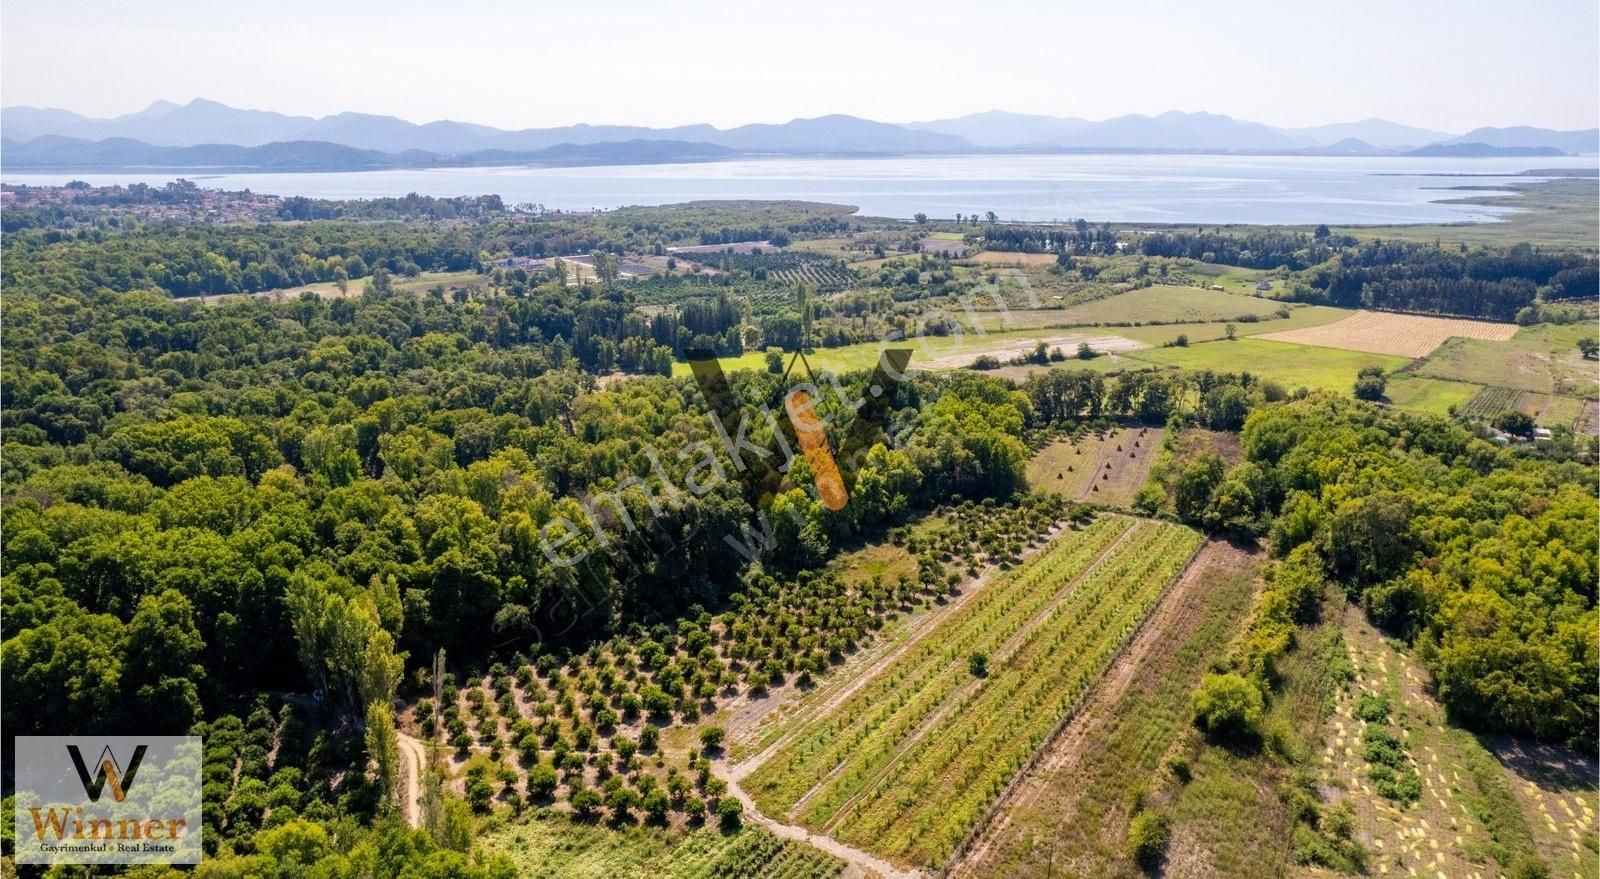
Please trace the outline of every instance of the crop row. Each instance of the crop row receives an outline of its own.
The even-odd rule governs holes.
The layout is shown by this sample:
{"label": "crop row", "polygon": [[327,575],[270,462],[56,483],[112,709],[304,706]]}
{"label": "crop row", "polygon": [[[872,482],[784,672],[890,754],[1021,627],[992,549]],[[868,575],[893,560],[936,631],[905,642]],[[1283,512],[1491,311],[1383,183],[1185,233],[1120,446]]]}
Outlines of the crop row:
{"label": "crop row", "polygon": [[1461,415],[1480,418],[1492,418],[1515,407],[1520,397],[1520,391],[1499,387],[1485,387],[1459,409]]}
{"label": "crop row", "polygon": [[660,873],[666,879],[745,879],[752,876],[761,879],[830,879],[844,870],[845,863],[837,858],[798,842],[779,838],[763,830],[747,829],[732,837],[708,828],[692,836],[673,852]]}
{"label": "crop row", "polygon": [[[919,724],[962,681],[967,654],[1001,642],[1050,601],[1061,587],[1083,572],[1133,525],[1128,519],[1100,519],[1080,534],[1060,537],[1054,546],[980,592],[830,714],[810,720],[799,729],[793,741],[758,770],[750,786],[764,812],[783,815],[821,778],[849,760],[860,762],[869,738],[892,740]],[[1041,581],[1048,581],[1051,588],[1039,588]]]}
{"label": "crop row", "polygon": [[1101,675],[1199,544],[1195,532],[1164,524],[1152,540],[1121,554],[1116,564],[1103,565],[1028,636],[1027,642],[1000,664],[983,687],[907,751],[892,775],[835,820],[843,829],[842,838],[929,865],[945,858],[1037,748]]}
{"label": "crop row", "polygon": [[[946,677],[963,686],[939,687],[941,695],[933,710],[919,717],[916,725],[896,724],[879,727],[867,742],[848,756],[848,768],[823,784],[813,801],[808,804],[802,823],[823,827],[847,804],[884,776],[884,772],[903,764],[908,742],[923,742],[927,718],[936,718],[938,723],[948,723],[951,718],[964,712],[974,697],[995,682],[994,675],[987,681],[973,680],[967,661],[972,652],[959,649],[948,650],[941,668]],[[1002,635],[981,646],[982,651],[1004,664],[1003,651],[1019,639],[1024,646],[1061,607],[1079,602],[1089,583],[1070,586],[1089,565],[1070,566],[1071,575],[1052,581],[1053,588],[1034,590],[1039,600],[1020,608],[1023,612],[1008,620]],[[1139,553],[1143,535],[1158,526],[1142,522],[1129,532],[1129,537],[1100,554],[1090,584],[1108,570],[1121,570],[1130,558]],[[1071,589],[1066,600],[1057,600],[1069,585]],[[909,728],[909,736],[898,731]]]}

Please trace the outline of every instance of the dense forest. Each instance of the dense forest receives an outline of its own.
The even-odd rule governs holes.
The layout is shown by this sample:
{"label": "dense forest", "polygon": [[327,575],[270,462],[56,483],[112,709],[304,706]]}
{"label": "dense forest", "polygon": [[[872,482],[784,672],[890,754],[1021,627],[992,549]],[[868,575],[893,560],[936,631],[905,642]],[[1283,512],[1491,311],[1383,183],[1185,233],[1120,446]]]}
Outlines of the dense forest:
{"label": "dense forest", "polygon": [[[1595,467],[1568,454],[1541,456],[1497,446],[1443,419],[1407,414],[1321,393],[1254,411],[1242,425],[1244,460],[1230,470],[1216,455],[1199,455],[1170,474],[1172,511],[1200,527],[1267,537],[1274,555],[1289,560],[1285,583],[1298,576],[1303,594],[1282,599],[1291,606],[1280,628],[1263,635],[1251,667],[1261,673],[1292,640],[1292,618],[1314,609],[1323,581],[1338,584],[1382,629],[1410,642],[1435,678],[1439,698],[1459,723],[1470,728],[1569,742],[1592,750],[1600,706],[1592,686],[1600,670],[1596,584],[1600,579],[1596,542],[1600,520],[1594,497]],[[1160,499],[1140,499],[1154,509]]]}

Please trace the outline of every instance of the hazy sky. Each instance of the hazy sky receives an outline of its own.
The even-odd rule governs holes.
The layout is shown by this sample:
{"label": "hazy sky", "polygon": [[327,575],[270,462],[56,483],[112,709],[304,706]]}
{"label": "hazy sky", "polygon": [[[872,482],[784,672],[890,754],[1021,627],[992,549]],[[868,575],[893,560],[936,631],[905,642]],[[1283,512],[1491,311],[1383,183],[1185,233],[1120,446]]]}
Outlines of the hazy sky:
{"label": "hazy sky", "polygon": [[1092,118],[1170,110],[1205,110],[1286,127],[1377,117],[1455,132],[1483,125],[1595,126],[1600,115],[1600,17],[1595,0],[1557,0],[1512,4],[1491,0],[1340,0],[1336,2],[962,0],[737,3],[712,0],[540,2],[274,0],[269,3],[186,0],[96,3],[85,0],[6,0],[0,14],[0,97],[6,105],[56,106],[100,117],[135,111],[156,99],[207,97],[238,106],[317,116],[348,110],[392,115],[419,122],[446,118],[513,128],[588,122],[667,125],[706,121],[723,127],[840,112],[888,121],[926,120],[991,109]]}

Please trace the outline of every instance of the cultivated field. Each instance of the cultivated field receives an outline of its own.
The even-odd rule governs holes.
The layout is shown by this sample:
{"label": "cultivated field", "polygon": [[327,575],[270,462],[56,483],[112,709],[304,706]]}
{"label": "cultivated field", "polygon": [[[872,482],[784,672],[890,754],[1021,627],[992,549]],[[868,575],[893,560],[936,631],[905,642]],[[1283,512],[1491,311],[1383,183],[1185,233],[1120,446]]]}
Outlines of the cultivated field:
{"label": "cultivated field", "polygon": [[949,875],[963,877],[1045,877],[1053,875],[1132,875],[1134,869],[1123,852],[1131,792],[1158,788],[1166,759],[1190,731],[1191,694],[1209,660],[1223,652],[1249,612],[1258,555],[1215,540],[1203,549],[1061,734],[1045,746],[1037,763],[1020,777],[969,849],[958,859]]}
{"label": "cultivated field", "polygon": [[[1062,535],[1044,552],[979,593],[825,714],[797,718],[743,783],[761,810],[898,860],[919,865],[939,864],[953,852],[1018,770],[1099,677],[1197,547],[1201,538],[1186,528],[1154,522],[1108,516],[1082,532]],[[976,668],[974,656],[986,657],[986,669]]]}
{"label": "cultivated field", "polygon": [[[364,293],[370,278],[364,277],[348,280],[345,291],[341,292],[334,281],[320,282],[251,293],[235,293],[200,297],[206,305],[216,305],[253,298],[261,298],[276,302],[285,302],[297,298],[304,292],[311,292],[324,299],[359,297]],[[473,290],[488,289],[488,276],[472,271],[455,272],[422,272],[417,277],[392,276],[393,290],[402,293],[421,294],[440,286],[447,291],[458,288]]]}
{"label": "cultivated field", "polygon": [[[1011,332],[967,332],[945,336],[923,335],[896,342],[868,342],[832,348],[819,348],[805,356],[815,370],[825,369],[842,372],[876,367],[881,351],[889,348],[908,347],[912,349],[911,367],[919,369],[944,369],[969,367],[978,356],[988,354],[1006,360],[1032,351],[1041,340],[1049,347],[1060,347],[1067,357],[1074,358],[1079,341],[1087,341],[1098,353],[1125,352],[1141,347],[1140,343],[1110,333],[1054,333],[1020,330]],[[750,351],[738,357],[722,359],[721,364],[725,372],[743,369],[766,370],[765,352]],[[689,364],[675,361],[672,368],[675,376],[690,375]],[[793,352],[784,352],[783,357],[786,366]],[[1068,366],[1080,361],[1070,360]]]}
{"label": "cultivated field", "polygon": [[[1457,407],[1457,415],[1490,421],[1506,411],[1516,410],[1532,416],[1537,425],[1547,427],[1566,426],[1581,434],[1588,430],[1588,418],[1595,401],[1563,396],[1542,394],[1501,387],[1486,387]],[[1442,384],[1459,384],[1455,383],[1438,382]]]}
{"label": "cultivated field", "polygon": [[711,826],[685,832],[650,826],[608,827],[602,824],[582,824],[555,817],[508,825],[481,838],[488,849],[507,854],[517,866],[519,879],[720,879],[733,876],[766,879],[828,879],[839,875],[847,868],[845,862],[800,843],[778,838],[760,828],[746,828],[729,834]]}
{"label": "cultivated field", "polygon": [[1054,265],[1057,261],[1056,255],[1047,253],[1032,253],[984,251],[972,255],[967,259],[986,266],[1006,266],[1017,267]]}
{"label": "cultivated field", "polygon": [[1157,285],[1073,305],[1060,310],[1063,322],[1079,324],[1096,324],[1204,321],[1230,321],[1247,314],[1262,318],[1272,317],[1283,304],[1271,300],[1203,289],[1198,287]]}
{"label": "cultivated field", "polygon": [[[944,369],[970,366],[977,357],[986,355],[994,357],[1004,363],[1032,353],[1041,342],[1049,349],[1058,349],[1069,358],[1075,357],[1079,344],[1088,344],[1096,353],[1121,353],[1145,347],[1139,343],[1116,335],[1089,333],[1069,333],[1065,334],[1031,333],[1009,334],[970,335],[963,337],[926,337],[917,341],[915,346],[928,352],[913,358],[913,364],[921,368]],[[950,353],[938,353],[942,347]]]}
{"label": "cultivated field", "polygon": [[1259,338],[1302,344],[1419,358],[1428,355],[1448,339],[1455,337],[1503,342],[1511,339],[1517,330],[1515,325],[1483,321],[1366,311],[1359,311],[1341,320],[1327,324],[1264,334]]}
{"label": "cultivated field", "polygon": [[1217,341],[1183,347],[1154,348],[1128,352],[1123,356],[1155,364],[1220,371],[1247,371],[1291,389],[1299,387],[1332,389],[1350,395],[1358,371],[1365,366],[1378,366],[1390,371],[1410,362],[1407,358],[1262,340],[1257,338],[1241,338],[1235,341]]}

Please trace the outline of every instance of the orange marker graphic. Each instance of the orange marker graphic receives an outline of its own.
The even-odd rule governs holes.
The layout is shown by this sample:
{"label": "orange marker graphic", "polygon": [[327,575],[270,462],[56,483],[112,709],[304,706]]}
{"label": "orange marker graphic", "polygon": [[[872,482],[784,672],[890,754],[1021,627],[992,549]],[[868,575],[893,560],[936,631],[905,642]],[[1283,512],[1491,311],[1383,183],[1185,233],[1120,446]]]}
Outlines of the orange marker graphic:
{"label": "orange marker graphic", "polygon": [[125,801],[125,794],[115,766],[111,760],[102,760],[102,771],[111,787],[114,800],[119,803]]}
{"label": "orange marker graphic", "polygon": [[848,493],[839,469],[827,445],[823,424],[813,411],[809,394],[797,388],[785,397],[785,410],[794,427],[805,458],[809,464],[824,505],[828,510],[837,511],[843,509],[848,500]]}

